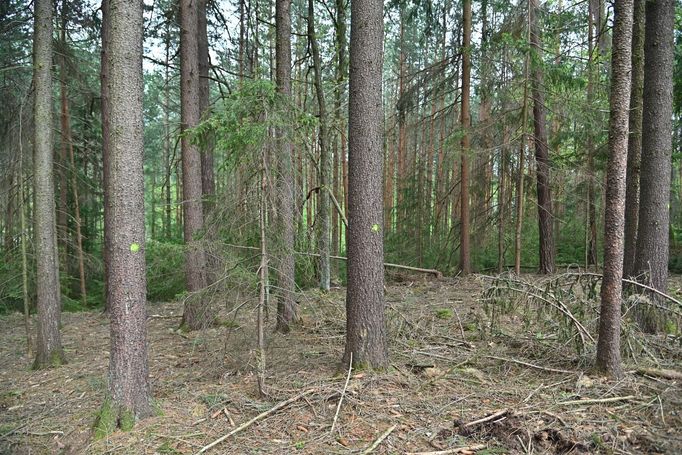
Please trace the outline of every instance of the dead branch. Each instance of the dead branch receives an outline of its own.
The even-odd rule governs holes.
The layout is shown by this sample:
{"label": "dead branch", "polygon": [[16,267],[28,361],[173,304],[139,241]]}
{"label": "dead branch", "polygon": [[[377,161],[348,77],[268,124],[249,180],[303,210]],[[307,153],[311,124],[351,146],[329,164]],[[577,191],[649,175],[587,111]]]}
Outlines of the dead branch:
{"label": "dead branch", "polygon": [[309,389],[293,397],[279,403],[270,409],[265,411],[226,434],[200,449],[197,455],[204,453],[229,438],[268,416],[296,401],[314,392],[317,389]]}
{"label": "dead branch", "polygon": [[665,379],[678,380],[682,380],[682,373],[674,370],[665,369],[645,368],[639,368],[636,372],[641,375],[657,377]]}
{"label": "dead branch", "polygon": [[459,427],[463,429],[468,428],[488,422],[496,420],[509,414],[510,410],[505,408],[504,410],[498,411],[486,417],[464,424]]}
{"label": "dead branch", "polygon": [[345,383],[335,413],[330,431],[330,433],[333,433],[339,414],[340,410],[347,388],[350,378],[352,370],[352,351],[349,357],[349,366],[347,375]]}
{"label": "dead branch", "polygon": [[573,400],[556,403],[559,405],[563,405],[586,404],[592,404],[607,403],[621,401],[628,401],[636,398],[634,395],[619,397],[614,397],[598,399]]}
{"label": "dead branch", "polygon": [[[438,270],[434,269],[430,269],[415,267],[400,264],[390,263],[383,263],[384,267],[401,269],[411,271],[431,274],[439,279],[443,277],[443,273]],[[255,247],[247,246],[225,243],[225,245],[231,247],[239,249],[244,249],[260,251],[260,248]],[[315,257],[319,257],[319,254],[315,253],[303,252],[296,252],[293,254]],[[348,261],[347,257],[330,255],[330,258],[339,260]]]}
{"label": "dead branch", "polygon": [[465,453],[472,453],[484,449],[488,446],[484,444],[478,444],[476,445],[449,449],[438,451],[414,452],[409,452],[405,455],[443,455]]}
{"label": "dead branch", "polygon": [[397,423],[389,428],[376,439],[367,449],[362,452],[362,455],[367,455],[374,451],[397,427]]}
{"label": "dead branch", "polygon": [[515,363],[533,368],[540,370],[551,372],[567,374],[576,374],[579,372],[574,371],[545,367],[518,360],[500,357],[494,356],[486,356],[486,358]]}

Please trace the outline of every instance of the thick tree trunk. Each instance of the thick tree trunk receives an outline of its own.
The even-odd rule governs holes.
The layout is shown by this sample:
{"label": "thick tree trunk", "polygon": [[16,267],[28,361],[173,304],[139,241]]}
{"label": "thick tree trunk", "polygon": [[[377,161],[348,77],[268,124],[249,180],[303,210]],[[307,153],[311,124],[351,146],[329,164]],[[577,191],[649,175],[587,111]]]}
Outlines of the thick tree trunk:
{"label": "thick tree trunk", "polygon": [[[181,137],[182,159],[182,200],[186,257],[185,272],[187,289],[190,293],[202,291],[206,284],[206,261],[204,249],[197,237],[204,227],[204,220],[202,202],[202,175],[201,156],[198,148],[186,134]],[[198,30],[198,8],[196,0],[180,0],[181,27],[180,42],[181,64],[181,131],[184,132],[196,126],[200,120],[200,111],[199,96],[200,92]],[[195,330],[205,328],[213,323],[214,313],[210,302],[194,294],[186,299],[181,327],[187,330]]]}
{"label": "thick tree trunk", "polygon": [[601,304],[596,362],[596,368],[603,373],[617,377],[622,376],[620,352],[620,327],[622,296],[623,259],[626,173],[628,138],[628,120],[630,101],[630,89],[631,47],[633,12],[633,0],[616,0],[615,4],[614,37],[612,55],[612,65],[609,132],[609,157],[607,167],[607,175],[604,247],[604,270],[601,291]]}
{"label": "thick tree trunk", "polygon": [[546,111],[544,101],[544,92],[543,71],[541,65],[542,56],[541,37],[539,22],[537,15],[539,8],[539,0],[530,0],[530,20],[531,28],[530,35],[531,47],[539,63],[533,65],[532,74],[533,115],[534,119],[534,140],[537,174],[537,190],[539,231],[540,235],[539,242],[539,253],[540,261],[539,272],[545,274],[553,273],[555,269],[555,251],[553,231],[552,202],[550,184],[550,167],[546,126]]}
{"label": "thick tree trunk", "polygon": [[[277,132],[279,149],[278,166],[278,219],[281,224],[279,231],[281,236],[278,255],[278,285],[280,289],[280,296],[277,307],[277,331],[287,333],[298,319],[295,298],[295,269],[294,246],[295,236],[294,213],[294,187],[295,183],[293,171],[293,148],[287,131],[283,128],[278,128]],[[276,0],[276,78],[278,90],[281,95],[287,98],[291,98],[291,21],[290,12],[291,0]]]}
{"label": "thick tree trunk", "polygon": [[661,292],[667,292],[669,245],[669,212],[671,173],[672,133],[672,108],[674,49],[673,35],[675,16],[675,2],[671,0],[658,0],[654,2],[646,2],[646,24],[644,52],[645,57],[643,99],[643,116],[640,188],[639,225],[637,239],[635,269],[636,273],[646,273],[649,277],[651,285]]}
{"label": "thick tree trunk", "polygon": [[347,325],[344,364],[352,363],[357,368],[382,368],[388,364],[388,352],[383,288],[384,284],[383,253],[383,193],[382,189],[383,163],[383,115],[382,92],[383,40],[383,2],[379,0],[356,0],[351,3],[350,91],[349,100],[349,190],[348,265],[348,285],[346,305]]}
{"label": "thick tree trunk", "polygon": [[642,113],[644,78],[644,51],[645,29],[645,0],[634,0],[634,5],[632,39],[632,76],[630,102],[628,154],[627,161],[626,197],[625,210],[625,237],[623,273],[625,277],[631,277],[635,272],[634,268],[636,254],[637,234],[639,210],[640,171],[642,140]]}
{"label": "thick tree trunk", "polygon": [[471,272],[470,243],[469,184],[469,171],[468,156],[470,152],[470,145],[469,130],[471,125],[470,110],[471,51],[472,16],[471,0],[463,0],[463,7],[462,75],[461,126],[463,135],[461,141],[461,168],[460,201],[461,212],[460,227],[460,255],[459,266],[461,273],[465,275]]}
{"label": "thick tree trunk", "polygon": [[37,369],[60,365],[65,362],[60,335],[60,323],[61,305],[59,272],[56,241],[56,226],[52,139],[52,80],[51,76],[52,56],[52,2],[48,0],[35,0],[34,48],[33,55],[35,94],[34,99],[34,242],[36,261],[37,334],[36,357],[33,367]]}
{"label": "thick tree trunk", "polygon": [[113,207],[110,213],[111,244],[108,273],[111,328],[111,344],[109,374],[109,395],[96,424],[97,431],[106,433],[118,427],[128,429],[137,419],[152,415],[148,370],[146,329],[145,227],[144,223],[143,124],[143,95],[142,56],[143,14],[141,1],[124,0],[110,6],[111,39],[108,56],[110,62],[108,84],[110,115],[110,130],[109,155],[111,171],[105,190]]}

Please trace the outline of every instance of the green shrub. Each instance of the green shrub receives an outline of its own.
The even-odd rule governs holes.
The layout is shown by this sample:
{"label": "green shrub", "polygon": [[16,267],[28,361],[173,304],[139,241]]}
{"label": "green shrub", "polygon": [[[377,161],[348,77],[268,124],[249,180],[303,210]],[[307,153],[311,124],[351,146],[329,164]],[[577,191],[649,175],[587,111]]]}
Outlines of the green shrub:
{"label": "green shrub", "polygon": [[147,297],[149,301],[166,301],[174,299],[177,295],[185,291],[185,281],[184,268],[185,258],[183,246],[179,244],[149,240],[146,245],[147,287]]}

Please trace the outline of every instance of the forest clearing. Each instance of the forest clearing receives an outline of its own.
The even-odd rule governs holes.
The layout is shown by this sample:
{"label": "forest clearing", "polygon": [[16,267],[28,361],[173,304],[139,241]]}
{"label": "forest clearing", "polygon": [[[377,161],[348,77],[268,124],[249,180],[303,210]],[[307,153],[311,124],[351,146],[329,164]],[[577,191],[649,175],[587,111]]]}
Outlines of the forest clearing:
{"label": "forest clearing", "polygon": [[[255,313],[251,307],[228,313],[238,302],[229,302],[221,312],[225,326],[188,334],[176,331],[183,308],[179,303],[150,304],[148,321],[151,388],[160,412],[127,432],[118,431],[100,440],[94,439],[92,425],[104,398],[108,351],[108,319],[98,311],[65,314],[62,340],[70,363],[57,369],[30,372],[22,347],[23,337],[19,315],[1,318],[5,327],[0,342],[0,453],[192,454],[278,403],[310,392],[225,440],[204,453],[340,454],[363,453],[387,430],[393,429],[372,453],[382,454],[433,453],[521,454],[534,453],[602,453],[606,454],[679,453],[682,448],[682,377],[667,378],[655,375],[655,371],[682,370],[682,346],[679,338],[667,342],[659,336],[651,336],[634,358],[626,358],[626,375],[620,381],[608,381],[589,373],[595,345],[588,344],[580,355],[570,341],[560,339],[547,321],[536,320],[537,303],[526,308],[522,297],[515,308],[493,325],[483,294],[493,281],[482,276],[436,280],[409,274],[387,288],[386,297],[392,362],[386,371],[373,375],[352,371],[346,385],[347,372],[339,370],[344,335],[343,290],[338,288],[325,295],[313,290],[301,295],[302,325],[287,335],[271,335],[267,345],[266,397],[260,399],[254,370],[257,344],[253,329]],[[682,278],[674,275],[669,286],[682,296]],[[648,337],[640,333],[631,335],[629,344]],[[466,425],[497,413],[498,417],[487,422]],[[470,447],[478,450],[441,452],[449,449]],[[523,276],[528,282],[540,283],[539,277]]]}

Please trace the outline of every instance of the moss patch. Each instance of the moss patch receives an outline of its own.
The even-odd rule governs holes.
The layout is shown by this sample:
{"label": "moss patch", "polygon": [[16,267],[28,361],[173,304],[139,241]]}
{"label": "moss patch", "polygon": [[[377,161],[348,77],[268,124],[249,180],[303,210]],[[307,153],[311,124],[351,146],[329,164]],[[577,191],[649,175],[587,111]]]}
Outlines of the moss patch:
{"label": "moss patch", "polygon": [[115,405],[109,397],[104,402],[97,415],[93,427],[95,440],[104,438],[118,429],[125,431],[129,431],[133,429],[136,419],[133,411]]}
{"label": "moss patch", "polygon": [[98,414],[97,414],[93,428],[94,432],[94,436],[96,440],[102,439],[116,430],[118,417],[113,405],[110,399],[106,399],[103,404]]}

